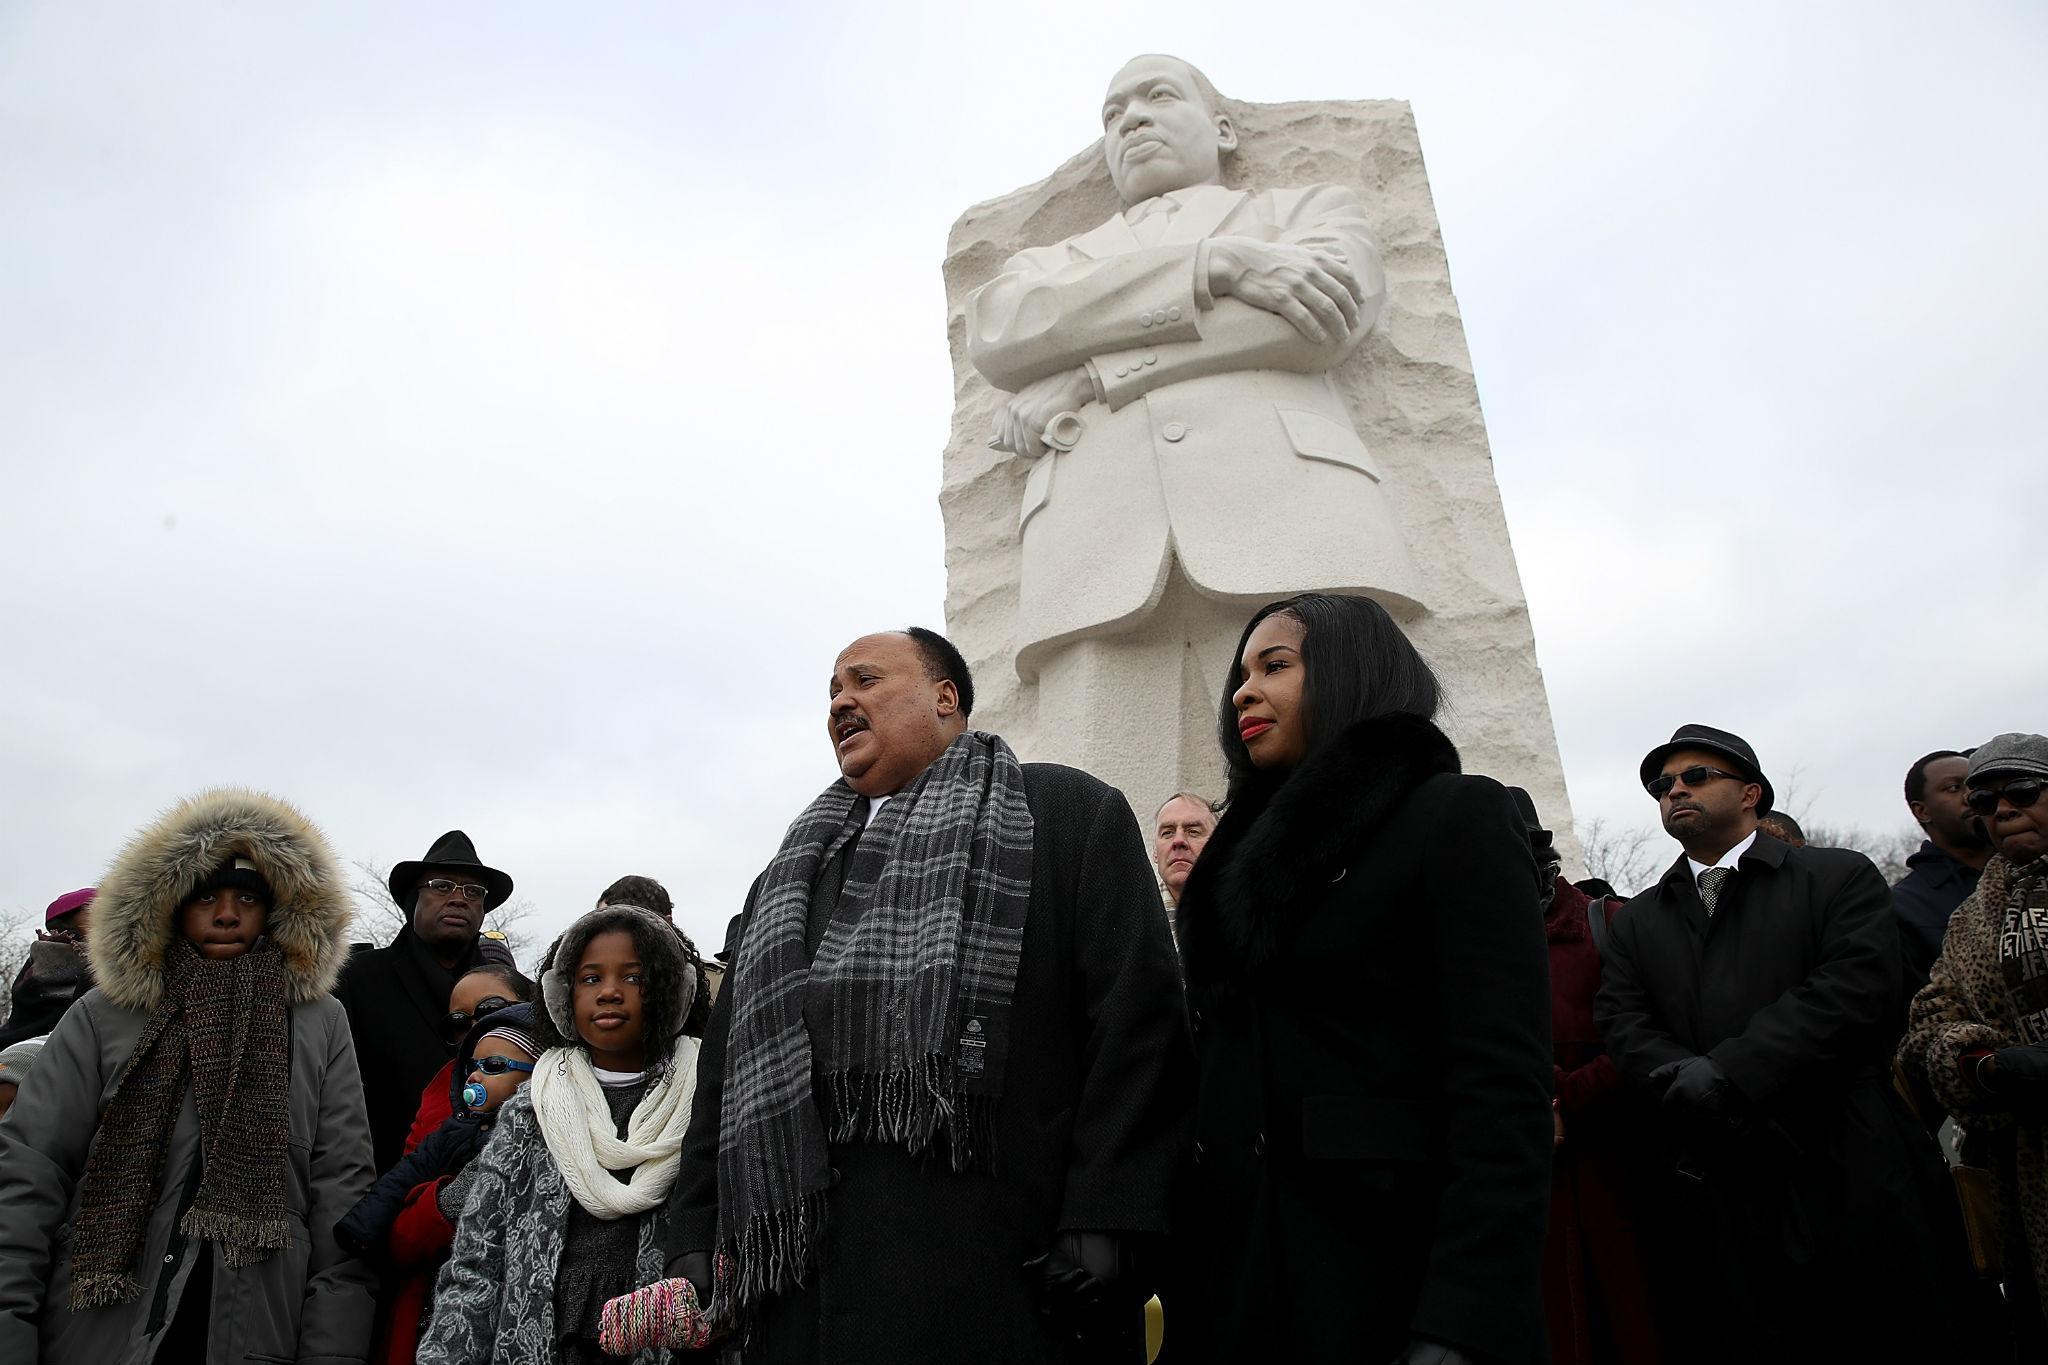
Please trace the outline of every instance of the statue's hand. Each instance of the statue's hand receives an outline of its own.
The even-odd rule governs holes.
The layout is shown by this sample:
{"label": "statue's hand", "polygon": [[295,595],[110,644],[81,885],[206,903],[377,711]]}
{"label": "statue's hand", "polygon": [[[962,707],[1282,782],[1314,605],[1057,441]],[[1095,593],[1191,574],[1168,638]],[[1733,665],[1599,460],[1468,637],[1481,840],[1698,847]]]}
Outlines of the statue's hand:
{"label": "statue's hand", "polygon": [[1085,367],[1077,367],[1033,382],[1014,395],[996,414],[990,446],[1036,459],[1047,452],[1043,437],[1047,425],[1061,413],[1076,411],[1094,399],[1094,389]]}
{"label": "statue's hand", "polygon": [[1210,292],[1217,297],[1230,296],[1284,318],[1312,343],[1344,339],[1358,326],[1363,292],[1343,253],[1335,247],[1264,241],[1245,237],[1230,236],[1211,239],[1209,260]]}

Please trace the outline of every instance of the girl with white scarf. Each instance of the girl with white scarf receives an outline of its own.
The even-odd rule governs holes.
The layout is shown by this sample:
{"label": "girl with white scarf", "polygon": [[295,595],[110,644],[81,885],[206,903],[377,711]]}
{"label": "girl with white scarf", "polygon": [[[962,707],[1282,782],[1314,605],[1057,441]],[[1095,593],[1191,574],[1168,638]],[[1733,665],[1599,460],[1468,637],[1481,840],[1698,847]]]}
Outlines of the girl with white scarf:
{"label": "girl with white scarf", "polygon": [[[528,1088],[503,1106],[496,1135],[479,1158],[450,1261],[442,1274],[419,1358],[474,1363],[562,1361],[577,1365],[612,1359],[598,1344],[600,1310],[607,1299],[630,1290],[661,1264],[659,1231],[694,1096],[698,1042],[681,1031],[700,981],[693,947],[671,924],[638,907],[613,905],[583,917],[558,940],[542,966],[538,1039],[544,1048]],[[667,1351],[645,1350],[631,1357],[645,1365],[667,1360]]]}

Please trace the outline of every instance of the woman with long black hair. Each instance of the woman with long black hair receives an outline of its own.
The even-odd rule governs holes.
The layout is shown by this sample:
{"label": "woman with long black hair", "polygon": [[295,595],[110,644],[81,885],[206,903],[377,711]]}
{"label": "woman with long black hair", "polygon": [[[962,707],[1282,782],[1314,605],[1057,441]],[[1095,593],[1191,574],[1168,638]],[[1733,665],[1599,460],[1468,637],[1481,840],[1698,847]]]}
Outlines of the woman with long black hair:
{"label": "woman with long black hair", "polygon": [[1175,1231],[1185,1258],[1167,1322],[1176,1362],[1535,1362],[1546,1354],[1540,1271],[1550,1177],[1552,1072],[1545,940],[1528,837],[1505,788],[1487,777],[1461,776],[1457,752],[1433,722],[1441,695],[1436,677],[1385,610],[1367,599],[1308,594],[1262,608],[1246,628],[1219,713],[1219,736],[1230,772],[1227,807],[1182,896],[1182,943],[1200,1066],[1197,1140]]}

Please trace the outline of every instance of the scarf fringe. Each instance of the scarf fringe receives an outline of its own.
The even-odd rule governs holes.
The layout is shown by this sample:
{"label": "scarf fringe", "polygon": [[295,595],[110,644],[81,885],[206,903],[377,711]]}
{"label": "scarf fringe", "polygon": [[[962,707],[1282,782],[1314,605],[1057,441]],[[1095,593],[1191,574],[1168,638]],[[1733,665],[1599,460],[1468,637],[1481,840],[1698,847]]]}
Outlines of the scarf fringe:
{"label": "scarf fringe", "polygon": [[824,1123],[832,1143],[875,1142],[901,1145],[914,1156],[942,1147],[952,1172],[992,1172],[995,1154],[995,1100],[993,1096],[964,1093],[957,1084],[951,1059],[933,1054],[907,1070],[882,1073],[855,1071],[834,1072],[824,1078]]}
{"label": "scarf fringe", "polygon": [[240,1267],[258,1263],[274,1252],[289,1248],[292,1244],[289,1221],[283,1218],[263,1218],[251,1217],[224,1210],[202,1209],[196,1205],[187,1211],[180,1223],[180,1229],[188,1238],[215,1243],[228,1266]]}
{"label": "scarf fringe", "polygon": [[75,1312],[110,1306],[132,1300],[141,1293],[141,1285],[133,1275],[125,1273],[89,1275],[74,1279],[71,1288],[69,1306]]}
{"label": "scarf fringe", "polygon": [[810,1192],[790,1208],[765,1210],[751,1218],[736,1238],[724,1242],[714,1268],[712,1303],[708,1312],[716,1329],[725,1330],[741,1325],[752,1307],[763,1296],[800,1286],[817,1263],[817,1249],[826,1211],[824,1190]]}

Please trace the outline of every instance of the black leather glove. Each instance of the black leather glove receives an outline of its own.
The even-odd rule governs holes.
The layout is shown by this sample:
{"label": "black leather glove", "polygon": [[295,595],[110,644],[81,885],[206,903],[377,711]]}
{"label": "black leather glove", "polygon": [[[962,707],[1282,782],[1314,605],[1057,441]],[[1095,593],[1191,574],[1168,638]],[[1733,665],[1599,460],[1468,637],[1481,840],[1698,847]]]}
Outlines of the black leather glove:
{"label": "black leather glove", "polygon": [[1988,1078],[1990,1091],[2001,1098],[2008,1098],[2018,1103],[2036,1105],[2048,1101],[2048,1047],[2035,1045],[2003,1048],[1992,1053],[1992,1068]]}
{"label": "black leather glove", "polygon": [[1478,1365],[1472,1358],[1455,1348],[1436,1342],[1418,1338],[1410,1341],[1401,1354],[1394,1358],[1393,1365]]}
{"label": "black leather glove", "polygon": [[678,1254],[667,1262],[666,1273],[671,1278],[681,1278],[689,1280],[697,1293],[700,1304],[708,1306],[711,1300],[713,1273],[713,1257],[711,1251],[695,1251]]}
{"label": "black leather glove", "polygon": [[1104,1347],[1131,1333],[1134,1322],[1141,1331],[1126,1248],[1115,1235],[1096,1232],[1063,1232],[1053,1250],[1025,1264],[1038,1316],[1058,1333],[1085,1347]]}
{"label": "black leather glove", "polygon": [[1729,1081],[1723,1072],[1707,1057],[1696,1056],[1665,1064],[1652,1072],[1649,1079],[1654,1083],[1661,1082],[1665,1085],[1661,1105],[1667,1113],[1675,1111],[1689,1115],[1720,1115],[1729,1108]]}
{"label": "black leather glove", "polygon": [[423,1138],[409,1158],[416,1183],[453,1174],[466,1166],[482,1149],[490,1133],[479,1114],[456,1113]]}
{"label": "black leather glove", "polygon": [[[423,1139],[417,1148],[377,1180],[368,1194],[336,1226],[335,1235],[343,1247],[360,1255],[383,1256],[386,1238],[412,1189],[464,1169],[484,1144],[488,1132],[476,1115],[456,1114]],[[445,1212],[450,1206],[443,1202],[444,1215],[453,1223],[455,1214]],[[437,1198],[448,1197],[445,1186]],[[459,1201],[452,1206],[459,1213]]]}

